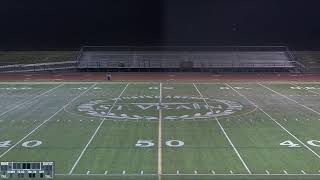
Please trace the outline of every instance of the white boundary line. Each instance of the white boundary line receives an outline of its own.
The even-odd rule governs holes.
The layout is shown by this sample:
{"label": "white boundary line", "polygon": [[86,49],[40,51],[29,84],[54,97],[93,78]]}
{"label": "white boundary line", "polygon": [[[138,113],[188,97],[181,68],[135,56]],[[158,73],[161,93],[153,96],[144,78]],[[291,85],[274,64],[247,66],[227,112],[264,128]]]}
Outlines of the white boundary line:
{"label": "white boundary line", "polygon": [[161,106],[163,93],[162,90],[162,84],[163,86],[162,82],[160,82],[159,89],[160,89],[159,92],[159,118],[158,123],[159,121],[158,130],[158,180],[161,180],[162,168],[162,111]]}
{"label": "white boundary line", "polygon": [[319,158],[320,158],[320,155],[318,154],[314,151],[308,146],[294,135],[283,126],[276,120],[261,108],[252,101],[247,98],[247,97],[236,90],[231,86],[229,84],[225,83],[225,85],[226,85],[236,92],[238,94],[245,99],[250,103],[256,107],[267,116],[274,122],[282,129],[290,135],[295,139],[307,149],[313,153],[313,154]]}
{"label": "white boundary line", "polygon": [[[236,148],[227,134],[223,127],[219,121],[217,117],[215,117],[215,119],[223,133],[227,139],[229,143],[232,147],[235,152],[245,168],[249,174],[252,174],[250,170],[245,162]],[[212,113],[214,113],[212,109],[209,105],[204,97],[195,84],[193,82],[193,85],[201,97],[209,108]]]}
{"label": "white boundary line", "polygon": [[267,89],[279,95],[280,96],[281,96],[301,106],[319,115],[320,115],[320,112],[317,111],[302,104],[301,104],[298,102],[278,92],[260,83],[256,83],[259,85],[265,88],[266,89]]}
{"label": "white boundary line", "polygon": [[9,112],[10,112],[20,107],[21,106],[22,106],[29,102],[32,102],[32,100],[36,99],[56,89],[62,86],[63,84],[64,86],[63,82],[62,85],[60,82],[60,85],[56,86],[55,87],[48,90],[43,93],[42,93],[39,95],[33,97],[33,98],[26,100],[23,102],[17,105],[12,108],[11,108],[8,110],[0,114],[0,117],[8,113]]}
{"label": "white boundary line", "polygon": [[74,101],[93,88],[96,84],[93,84],[92,86],[85,91],[80,94],[74,98],[66,104],[52,115],[47,119],[35,128],[25,136],[16,143],[10,147],[10,148],[0,155],[0,159],[1,158],[6,154],[20,143],[30,136],[33,133],[37,130],[47,122],[50,120],[56,115],[63,110],[64,110],[64,108],[68,106]]}
{"label": "white boundary line", "polygon": [[[103,124],[105,120],[104,118],[100,123],[98,127],[96,129],[86,145],[85,146],[79,156],[70,170],[69,173],[71,175],[81,159],[84,154],[94,138]],[[122,91],[118,97],[112,105],[107,113],[108,116],[109,114],[112,110],[115,105],[121,96],[127,88],[129,84],[129,82]]]}
{"label": "white boundary line", "polygon": [[[320,176],[320,174],[302,174],[304,173],[298,174],[297,173],[291,174],[214,174],[210,173],[206,174],[193,174],[195,173],[187,174],[183,174],[179,173],[181,174],[161,174],[164,176]],[[54,174],[57,176],[125,176],[123,177],[130,176],[156,176],[159,174],[141,174],[135,173],[137,174]]]}
{"label": "white boundary line", "polygon": [[[126,83],[135,84],[155,84],[155,82],[150,80],[151,81],[114,81],[110,82],[102,81],[38,81],[34,80],[36,81],[13,81],[9,82],[1,81],[0,84],[50,84],[62,84],[60,83],[69,84],[90,84],[94,83],[101,84],[128,84]],[[270,81],[230,81],[222,80],[218,82],[203,81],[204,82],[199,81],[195,82],[193,81],[189,81],[177,80],[175,81],[170,81],[168,82],[173,82],[175,84],[192,84],[193,82],[198,85],[199,84],[222,84],[226,82],[229,83],[241,85],[250,84],[262,83],[277,84],[288,84],[289,81],[290,83],[290,80],[286,81],[276,81],[278,82]],[[307,84],[320,85],[320,82],[310,81],[306,81],[308,82],[296,82],[296,84]]]}

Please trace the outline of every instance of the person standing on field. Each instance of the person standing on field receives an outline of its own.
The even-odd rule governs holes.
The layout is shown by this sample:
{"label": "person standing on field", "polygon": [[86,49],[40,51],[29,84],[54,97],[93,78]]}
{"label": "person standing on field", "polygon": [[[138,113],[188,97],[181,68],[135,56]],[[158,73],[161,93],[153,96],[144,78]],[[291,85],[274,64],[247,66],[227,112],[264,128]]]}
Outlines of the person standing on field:
{"label": "person standing on field", "polygon": [[109,81],[113,80],[112,79],[112,75],[109,73],[106,74],[106,79]]}

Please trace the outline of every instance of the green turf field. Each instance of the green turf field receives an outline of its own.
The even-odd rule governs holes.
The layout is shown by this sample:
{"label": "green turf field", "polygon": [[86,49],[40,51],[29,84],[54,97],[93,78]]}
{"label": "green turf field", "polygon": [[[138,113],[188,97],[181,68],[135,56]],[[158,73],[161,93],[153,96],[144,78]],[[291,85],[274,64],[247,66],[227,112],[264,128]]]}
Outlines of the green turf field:
{"label": "green turf field", "polygon": [[95,82],[68,82],[64,83],[28,82],[0,82],[0,161],[55,161],[55,179],[148,179],[152,180],[207,179],[320,179],[320,84],[306,82],[299,84],[293,84],[289,82],[270,83],[266,82],[256,83],[233,82],[209,83],[155,82],[115,82],[111,83]]}

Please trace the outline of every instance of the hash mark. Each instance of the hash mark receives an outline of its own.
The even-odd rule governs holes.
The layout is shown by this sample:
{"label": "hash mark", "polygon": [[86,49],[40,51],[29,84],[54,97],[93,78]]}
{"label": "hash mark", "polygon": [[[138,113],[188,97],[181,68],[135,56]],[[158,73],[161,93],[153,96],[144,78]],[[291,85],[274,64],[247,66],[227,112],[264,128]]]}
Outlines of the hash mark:
{"label": "hash mark", "polygon": [[266,174],[270,175],[270,172],[268,170],[264,170],[266,171]]}
{"label": "hash mark", "polygon": [[178,169],[176,173],[179,174],[179,170]]}
{"label": "hash mark", "polygon": [[108,174],[108,171],[105,171],[104,175],[105,173],[105,175]]}
{"label": "hash mark", "polygon": [[230,174],[233,174],[233,172],[234,171],[230,170]]}
{"label": "hash mark", "polygon": [[307,173],[303,170],[300,171],[304,174],[305,174]]}
{"label": "hash mark", "polygon": [[197,170],[194,170],[194,174],[197,174],[198,173]]}
{"label": "hash mark", "polygon": [[286,174],[288,174],[286,170],[284,170],[282,171]]}
{"label": "hash mark", "polygon": [[86,174],[89,175],[90,174],[90,170],[89,172],[88,170]]}
{"label": "hash mark", "polygon": [[122,173],[123,175],[127,173],[126,172],[124,169]]}
{"label": "hash mark", "polygon": [[210,173],[215,174],[215,171],[213,170],[210,171],[212,172]]}
{"label": "hash mark", "polygon": [[140,173],[142,176],[144,173],[144,171],[142,169]]}

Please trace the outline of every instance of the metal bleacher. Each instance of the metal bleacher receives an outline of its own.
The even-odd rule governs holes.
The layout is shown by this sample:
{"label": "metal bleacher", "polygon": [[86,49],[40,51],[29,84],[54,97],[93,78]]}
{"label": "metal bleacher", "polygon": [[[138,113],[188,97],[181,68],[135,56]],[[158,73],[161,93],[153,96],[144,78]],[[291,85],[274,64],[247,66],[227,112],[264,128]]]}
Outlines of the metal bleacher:
{"label": "metal bleacher", "polygon": [[281,46],[274,46],[254,47],[250,46],[234,47],[179,47],[117,47],[95,46],[87,46],[81,48],[81,53],[78,59],[78,68],[81,69],[91,70],[104,69],[120,71],[127,70],[127,71],[148,70],[183,70],[204,71],[208,70],[229,71],[268,71],[272,72],[277,71],[282,71],[286,72],[293,71],[300,65],[295,62],[293,57],[287,47]]}

